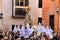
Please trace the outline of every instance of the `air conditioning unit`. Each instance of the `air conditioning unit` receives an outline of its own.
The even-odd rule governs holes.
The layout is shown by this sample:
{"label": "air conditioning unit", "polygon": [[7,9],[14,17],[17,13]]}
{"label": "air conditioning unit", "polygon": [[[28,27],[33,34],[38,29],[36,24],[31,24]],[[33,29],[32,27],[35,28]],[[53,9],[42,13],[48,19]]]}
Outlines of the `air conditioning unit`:
{"label": "air conditioning unit", "polygon": [[27,12],[26,13],[26,8],[24,7],[16,7],[14,10],[13,17],[19,17],[20,18],[25,17]]}

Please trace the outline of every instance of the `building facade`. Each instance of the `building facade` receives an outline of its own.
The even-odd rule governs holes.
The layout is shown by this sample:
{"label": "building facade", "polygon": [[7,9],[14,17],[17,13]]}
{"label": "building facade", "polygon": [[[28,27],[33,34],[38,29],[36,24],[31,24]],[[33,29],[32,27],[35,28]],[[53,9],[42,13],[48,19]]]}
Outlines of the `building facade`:
{"label": "building facade", "polygon": [[[59,15],[60,12],[59,11],[60,7],[60,3],[59,2],[60,0],[35,0],[36,1],[32,0],[22,0],[24,1],[20,0],[16,1],[18,0],[0,0],[0,14],[2,12],[3,14],[3,18],[0,19],[0,28],[3,29],[8,28],[10,31],[12,29],[12,25],[23,25],[24,27],[24,24],[25,20],[24,22],[25,18],[21,18],[23,17],[19,14],[19,12],[17,12],[17,14],[15,11],[19,9],[20,10],[22,10],[18,8],[26,8],[26,6],[28,6],[32,9],[30,10],[31,20],[32,20],[34,25],[37,25],[40,19],[42,18],[42,23],[46,26],[50,25],[51,27],[55,32],[60,30],[60,20],[59,22],[60,18],[60,13]],[[42,7],[41,5],[42,3]],[[16,13],[16,15],[14,14]],[[15,16],[17,15],[17,17]],[[19,17],[20,15],[21,17]],[[41,3],[41,4],[40,5],[40,3]],[[17,8],[17,9],[16,10],[16,8]],[[57,8],[58,8],[58,9],[57,9]]]}
{"label": "building facade", "polygon": [[[24,26],[24,20],[25,18],[20,18],[20,17],[17,17],[17,18],[16,17],[12,17],[12,16],[15,16],[15,12],[18,8],[22,8],[23,5],[25,7],[25,0],[22,1],[22,0],[18,0],[18,1],[17,0],[0,0],[0,14],[2,12],[3,13],[3,19],[0,19],[0,28],[4,29],[3,28],[5,29],[7,27],[10,30],[12,29],[12,25],[23,25]],[[38,18],[42,18],[42,8],[39,8],[38,4],[39,5],[39,0],[36,0],[34,1],[34,0],[28,0],[28,2],[26,2],[26,5],[27,5],[27,3],[28,3],[28,6],[30,6],[31,7],[31,11],[30,11],[31,19],[33,21],[34,25],[37,25],[38,24]],[[14,9],[17,8],[16,10]],[[18,16],[19,16],[19,13]],[[27,1],[27,0],[26,0]],[[20,9],[19,9],[20,10]],[[21,16],[21,15],[20,15]]]}
{"label": "building facade", "polygon": [[48,25],[50,25],[52,29],[56,32],[60,30],[60,13],[59,15],[60,11],[59,13],[60,9],[60,5],[59,7],[60,3],[59,4],[60,0],[43,0],[43,4],[41,5],[43,5],[42,9],[43,9],[42,17],[42,21],[45,26]]}

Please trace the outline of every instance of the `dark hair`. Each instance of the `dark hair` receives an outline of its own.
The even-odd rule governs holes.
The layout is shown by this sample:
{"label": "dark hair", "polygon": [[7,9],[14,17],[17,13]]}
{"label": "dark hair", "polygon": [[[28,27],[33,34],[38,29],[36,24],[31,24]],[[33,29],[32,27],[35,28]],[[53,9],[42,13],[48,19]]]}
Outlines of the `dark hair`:
{"label": "dark hair", "polygon": [[41,25],[43,25],[42,23]]}
{"label": "dark hair", "polygon": [[26,26],[25,29],[27,28]]}
{"label": "dark hair", "polygon": [[22,25],[20,25],[20,28],[22,28]]}
{"label": "dark hair", "polygon": [[21,24],[20,26],[22,26]]}

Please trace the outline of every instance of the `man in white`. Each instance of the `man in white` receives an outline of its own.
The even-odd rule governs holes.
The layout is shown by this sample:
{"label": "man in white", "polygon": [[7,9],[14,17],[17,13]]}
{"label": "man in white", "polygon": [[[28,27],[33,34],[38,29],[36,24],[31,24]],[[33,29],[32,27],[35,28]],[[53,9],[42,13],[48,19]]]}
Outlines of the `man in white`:
{"label": "man in white", "polygon": [[33,30],[31,26],[28,28],[29,37],[30,35],[31,37],[31,35],[33,32]]}
{"label": "man in white", "polygon": [[37,35],[40,36],[40,32],[41,34],[40,29],[41,23],[39,22],[38,26],[38,30]]}
{"label": "man in white", "polygon": [[42,23],[39,30],[42,34],[42,32],[46,32],[46,29],[43,25]]}
{"label": "man in white", "polygon": [[47,30],[46,33],[52,40],[53,36],[53,31],[50,26],[47,26]]}
{"label": "man in white", "polygon": [[20,37],[24,37],[24,29],[21,24],[19,27],[20,35]]}
{"label": "man in white", "polygon": [[18,25],[15,25],[14,29],[13,30],[14,34],[16,34],[19,28],[18,29]]}
{"label": "man in white", "polygon": [[29,32],[27,27],[25,27],[24,29],[25,35],[24,33],[24,38],[29,38]]}

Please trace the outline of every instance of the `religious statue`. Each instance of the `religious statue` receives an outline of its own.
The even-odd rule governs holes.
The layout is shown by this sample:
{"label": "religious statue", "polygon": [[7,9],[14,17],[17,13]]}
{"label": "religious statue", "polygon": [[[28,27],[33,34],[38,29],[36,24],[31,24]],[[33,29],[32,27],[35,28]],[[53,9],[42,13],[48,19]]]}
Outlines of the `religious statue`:
{"label": "religious statue", "polygon": [[25,17],[25,25],[26,27],[26,23],[27,23],[32,26],[32,22],[30,13],[29,13],[31,8],[29,7],[26,9],[27,13]]}

